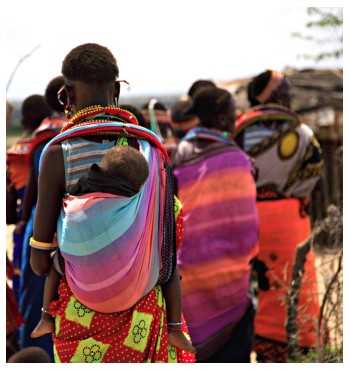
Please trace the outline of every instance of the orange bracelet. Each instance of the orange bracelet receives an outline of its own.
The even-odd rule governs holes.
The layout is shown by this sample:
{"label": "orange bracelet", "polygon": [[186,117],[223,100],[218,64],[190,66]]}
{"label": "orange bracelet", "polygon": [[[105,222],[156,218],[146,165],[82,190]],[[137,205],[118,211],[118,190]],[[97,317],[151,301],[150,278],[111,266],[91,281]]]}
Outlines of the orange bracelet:
{"label": "orange bracelet", "polygon": [[42,249],[49,249],[53,248],[53,243],[46,243],[37,241],[32,237],[31,237],[29,242],[30,246],[35,248]]}

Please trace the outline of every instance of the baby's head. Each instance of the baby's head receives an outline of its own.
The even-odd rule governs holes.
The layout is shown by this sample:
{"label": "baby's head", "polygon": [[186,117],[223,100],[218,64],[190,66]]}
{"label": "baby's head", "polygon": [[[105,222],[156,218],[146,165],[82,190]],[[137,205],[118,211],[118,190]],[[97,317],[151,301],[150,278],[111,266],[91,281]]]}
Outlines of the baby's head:
{"label": "baby's head", "polygon": [[135,188],[140,189],[148,177],[149,169],[147,161],[141,153],[133,147],[121,145],[116,145],[108,150],[103,157],[99,165],[101,172],[109,176],[120,178],[132,184]]}

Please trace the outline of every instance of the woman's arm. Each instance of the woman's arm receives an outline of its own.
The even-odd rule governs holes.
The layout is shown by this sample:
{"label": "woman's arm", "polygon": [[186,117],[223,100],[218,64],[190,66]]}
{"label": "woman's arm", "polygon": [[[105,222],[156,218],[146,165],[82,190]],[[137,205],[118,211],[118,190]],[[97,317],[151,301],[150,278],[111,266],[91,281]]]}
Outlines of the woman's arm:
{"label": "woman's arm", "polygon": [[[34,221],[33,237],[36,242],[49,244],[53,242],[54,236],[56,231],[57,221],[61,207],[62,199],[65,189],[65,175],[63,155],[62,150],[60,145],[53,145],[44,152],[41,162],[38,183],[38,197]],[[50,249],[46,250],[38,249],[32,247],[31,252],[31,258],[30,263],[33,270],[39,276],[47,274],[51,265],[50,253]]]}

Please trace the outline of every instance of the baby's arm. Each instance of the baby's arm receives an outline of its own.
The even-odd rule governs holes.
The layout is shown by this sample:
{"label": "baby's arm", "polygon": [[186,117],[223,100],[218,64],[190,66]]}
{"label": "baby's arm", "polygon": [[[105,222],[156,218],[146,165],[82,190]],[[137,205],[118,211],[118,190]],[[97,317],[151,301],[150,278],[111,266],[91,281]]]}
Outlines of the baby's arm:
{"label": "baby's arm", "polygon": [[[56,270],[54,266],[54,263],[51,264],[50,270],[47,276],[44,289],[43,308],[47,311],[51,302],[58,298],[58,289],[61,278],[62,275],[58,272]],[[57,257],[57,253],[56,252],[53,258]]]}

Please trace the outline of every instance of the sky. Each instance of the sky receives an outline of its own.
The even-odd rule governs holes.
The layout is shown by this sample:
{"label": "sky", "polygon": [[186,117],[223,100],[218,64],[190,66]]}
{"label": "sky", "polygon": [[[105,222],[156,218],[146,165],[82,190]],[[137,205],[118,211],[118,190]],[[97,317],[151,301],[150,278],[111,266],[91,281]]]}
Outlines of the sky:
{"label": "sky", "polygon": [[[4,85],[8,87],[6,95],[10,101],[21,100],[33,94],[44,94],[47,85],[51,79],[61,74],[62,60],[73,47],[88,42],[98,43],[109,48],[116,57],[120,72],[120,78],[129,81],[131,88],[130,92],[124,87],[121,92],[123,97],[147,94],[185,94],[196,79],[208,79],[223,81],[254,76],[268,68],[282,70],[287,67],[299,68],[342,68],[342,60],[330,60],[325,63],[316,63],[300,58],[301,54],[317,51],[318,45],[291,37],[293,32],[309,33],[305,25],[309,18],[305,5],[326,6],[326,1],[294,1],[282,6],[276,1],[254,1],[206,0],[122,0],[101,0],[93,2],[72,0],[48,1],[35,0],[27,1],[12,0],[1,2],[5,10],[3,18],[5,54],[2,64]],[[342,2],[333,1],[331,6],[342,6]]]}

